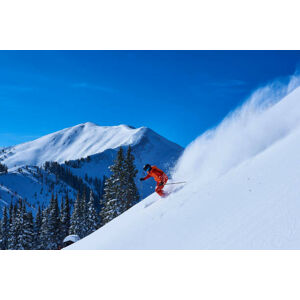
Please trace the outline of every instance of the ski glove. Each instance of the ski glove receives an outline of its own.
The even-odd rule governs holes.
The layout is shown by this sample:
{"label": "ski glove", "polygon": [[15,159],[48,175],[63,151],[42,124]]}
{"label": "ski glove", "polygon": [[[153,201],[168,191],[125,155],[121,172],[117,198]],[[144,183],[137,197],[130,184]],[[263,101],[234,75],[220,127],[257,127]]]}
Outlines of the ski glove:
{"label": "ski glove", "polygon": [[140,181],[144,181],[145,179],[144,178],[140,178]]}
{"label": "ski glove", "polygon": [[163,186],[164,184],[165,183],[161,182],[160,181],[159,186]]}

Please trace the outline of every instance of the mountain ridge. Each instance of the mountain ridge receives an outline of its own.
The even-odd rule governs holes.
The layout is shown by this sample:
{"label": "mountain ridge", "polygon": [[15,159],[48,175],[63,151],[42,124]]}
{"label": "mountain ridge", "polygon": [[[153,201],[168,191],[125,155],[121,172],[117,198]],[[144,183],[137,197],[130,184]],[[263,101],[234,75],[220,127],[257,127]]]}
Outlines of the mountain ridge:
{"label": "mountain ridge", "polygon": [[47,161],[55,161],[61,163],[70,160],[75,160],[92,155],[101,153],[109,149],[116,149],[122,146],[134,146],[139,143],[142,138],[146,135],[151,135],[151,138],[165,143],[167,141],[169,145],[175,145],[182,150],[181,146],[167,140],[147,127],[142,127],[135,129],[128,125],[123,124],[115,126],[100,126],[91,122],[86,122],[51,133],[29,142],[5,148],[0,154],[0,160],[10,168],[16,168],[28,165],[40,166]]}

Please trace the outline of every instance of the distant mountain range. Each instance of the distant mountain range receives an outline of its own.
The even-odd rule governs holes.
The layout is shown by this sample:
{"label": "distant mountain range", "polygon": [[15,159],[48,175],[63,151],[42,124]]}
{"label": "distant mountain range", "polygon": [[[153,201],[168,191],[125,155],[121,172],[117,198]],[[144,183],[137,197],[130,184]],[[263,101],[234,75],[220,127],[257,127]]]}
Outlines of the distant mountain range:
{"label": "distant mountain range", "polygon": [[[0,206],[6,205],[19,198],[26,199],[29,207],[34,210],[38,204],[47,205],[52,192],[57,193],[61,196],[68,192],[73,199],[77,193],[76,189],[47,169],[43,168],[46,161],[56,162],[66,169],[70,170],[71,174],[82,179],[87,186],[94,188],[92,182],[95,178],[102,180],[104,175],[108,177],[110,173],[108,168],[113,162],[120,147],[124,147],[124,151],[130,145],[136,158],[135,163],[139,172],[138,176],[143,176],[142,166],[147,163],[154,164],[163,169],[168,173],[184,150],[182,147],[168,140],[146,127],[136,128],[127,125],[111,126],[100,126],[89,122],[64,129],[29,142],[14,146],[0,149],[0,162],[6,165],[9,169],[8,174],[0,176]],[[154,183],[149,180],[138,187],[143,197],[147,196],[153,191]]]}

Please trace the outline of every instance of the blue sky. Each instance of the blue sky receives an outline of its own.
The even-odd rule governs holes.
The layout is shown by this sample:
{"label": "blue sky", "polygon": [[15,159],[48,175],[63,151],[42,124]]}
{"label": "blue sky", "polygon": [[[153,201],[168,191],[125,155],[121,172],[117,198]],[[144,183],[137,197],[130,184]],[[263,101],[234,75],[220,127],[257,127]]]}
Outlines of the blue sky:
{"label": "blue sky", "polygon": [[300,51],[0,51],[0,146],[6,146],[24,142],[61,129],[89,121],[102,125],[110,125],[127,124],[135,127],[146,126],[180,145],[185,146],[204,131],[216,125],[231,111],[245,100],[253,90],[277,78],[291,75],[295,72],[300,61]]}

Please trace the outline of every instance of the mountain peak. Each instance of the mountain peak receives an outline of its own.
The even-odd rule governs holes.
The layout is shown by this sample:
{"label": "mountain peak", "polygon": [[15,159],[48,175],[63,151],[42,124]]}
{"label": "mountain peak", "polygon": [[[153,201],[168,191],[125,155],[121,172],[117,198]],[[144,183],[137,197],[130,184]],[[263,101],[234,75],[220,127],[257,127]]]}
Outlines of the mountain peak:
{"label": "mountain peak", "polygon": [[124,124],[116,125],[106,126],[102,126],[97,124],[93,122],[87,122],[83,123],[76,125],[70,128],[77,127],[97,127],[110,128],[117,127],[129,129],[138,129],[135,127],[130,125]]}
{"label": "mountain peak", "polygon": [[123,124],[115,126],[100,126],[92,122],[87,122],[58,131],[47,135],[33,141],[17,145],[5,152],[0,152],[0,158],[9,168],[20,167],[27,165],[42,165],[47,161],[55,161],[61,163],[71,160],[75,160],[103,152],[109,149],[116,149],[122,146],[133,146],[145,141],[151,140],[153,145],[159,145],[162,147],[173,144],[159,135],[151,131],[148,132],[148,128],[142,127],[137,129],[132,126]]}
{"label": "mountain peak", "polygon": [[79,125],[81,125],[90,126],[88,127],[96,126],[100,126],[93,122],[86,122]]}
{"label": "mountain peak", "polygon": [[122,124],[118,126],[123,127],[129,129],[137,129],[133,126],[124,124]]}

